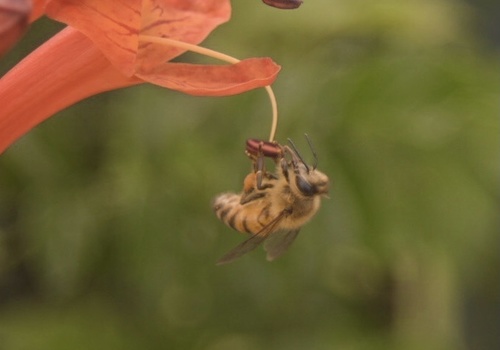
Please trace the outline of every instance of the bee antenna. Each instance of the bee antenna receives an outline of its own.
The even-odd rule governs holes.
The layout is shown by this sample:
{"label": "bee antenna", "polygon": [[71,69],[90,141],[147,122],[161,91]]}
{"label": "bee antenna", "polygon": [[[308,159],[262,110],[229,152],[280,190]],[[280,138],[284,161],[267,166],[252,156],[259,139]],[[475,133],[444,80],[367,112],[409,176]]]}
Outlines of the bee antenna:
{"label": "bee antenna", "polygon": [[309,145],[311,151],[313,155],[314,160],[313,169],[314,170],[317,168],[318,162],[317,154],[313,145],[308,135],[306,134],[304,134],[307,141]]}
{"label": "bee antenna", "polygon": [[310,170],[306,163],[304,161],[298,150],[295,145],[289,137],[288,139],[287,139],[290,144],[291,145],[294,152],[299,159],[304,165],[305,166],[308,173],[309,173]]}

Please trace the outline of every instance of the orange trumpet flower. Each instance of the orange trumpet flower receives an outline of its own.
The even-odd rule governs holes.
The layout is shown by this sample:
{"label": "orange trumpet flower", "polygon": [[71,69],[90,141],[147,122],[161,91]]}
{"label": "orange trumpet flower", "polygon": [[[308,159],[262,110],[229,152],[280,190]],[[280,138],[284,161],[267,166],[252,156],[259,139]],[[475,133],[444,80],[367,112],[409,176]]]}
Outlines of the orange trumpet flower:
{"label": "orange trumpet flower", "polygon": [[[53,19],[66,23],[68,26],[35,50],[0,79],[0,153],[32,128],[55,113],[83,99],[102,92],[148,82],[193,95],[220,96],[236,94],[260,87],[266,87],[274,81],[280,68],[269,58],[253,58],[240,61],[232,58],[197,46],[214,28],[228,20],[230,15],[230,0],[59,0],[35,1],[31,17],[32,21],[43,14]],[[233,64],[227,65],[203,65],[168,62],[188,50],[212,54]]]}

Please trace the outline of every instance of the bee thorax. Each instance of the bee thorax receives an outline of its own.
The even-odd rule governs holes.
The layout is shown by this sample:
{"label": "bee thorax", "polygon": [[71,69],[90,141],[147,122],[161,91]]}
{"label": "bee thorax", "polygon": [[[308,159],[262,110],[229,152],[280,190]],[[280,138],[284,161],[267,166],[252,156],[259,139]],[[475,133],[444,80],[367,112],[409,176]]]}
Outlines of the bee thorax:
{"label": "bee thorax", "polygon": [[311,198],[308,200],[296,200],[290,208],[290,213],[284,221],[282,225],[282,229],[296,229],[301,227],[309,221],[317,212],[320,206],[321,198],[317,196]]}

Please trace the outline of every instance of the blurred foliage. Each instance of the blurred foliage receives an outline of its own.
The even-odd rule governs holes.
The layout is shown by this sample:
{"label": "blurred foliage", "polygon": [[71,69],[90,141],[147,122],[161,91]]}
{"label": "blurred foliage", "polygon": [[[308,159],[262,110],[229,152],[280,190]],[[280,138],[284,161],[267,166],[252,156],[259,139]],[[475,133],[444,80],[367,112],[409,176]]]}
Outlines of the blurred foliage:
{"label": "blurred foliage", "polygon": [[[457,1],[351,1],[309,0],[297,11],[278,11],[255,1],[234,1],[232,21],[216,30],[204,45],[238,57],[271,56],[284,67],[275,85],[281,117],[277,139],[283,143],[289,136],[305,149],[302,133],[308,132],[316,146],[321,168],[333,181],[331,196],[311,223],[305,226],[291,250],[277,262],[267,264],[261,249],[230,265],[215,268],[215,260],[245,238],[217,221],[210,207],[211,198],[222,191],[238,191],[250,165],[243,152],[246,137],[267,138],[270,125],[270,105],[262,89],[226,98],[193,97],[146,85],[94,96],[58,114],[30,132],[0,157],[0,348],[5,349],[242,349],[499,349],[500,304],[498,211],[499,195],[498,51],[474,29],[481,17],[475,9]],[[42,19],[0,65],[2,73],[61,26]],[[178,60],[205,61],[190,53]]]}

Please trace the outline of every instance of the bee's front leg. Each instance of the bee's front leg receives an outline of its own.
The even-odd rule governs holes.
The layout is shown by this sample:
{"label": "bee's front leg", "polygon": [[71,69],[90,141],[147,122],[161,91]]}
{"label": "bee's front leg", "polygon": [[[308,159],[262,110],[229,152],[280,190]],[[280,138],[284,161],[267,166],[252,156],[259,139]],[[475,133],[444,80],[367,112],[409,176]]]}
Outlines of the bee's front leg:
{"label": "bee's front leg", "polygon": [[288,164],[287,160],[283,157],[280,161],[281,170],[284,178],[286,179],[287,183],[289,183],[289,179]]}
{"label": "bee's front leg", "polygon": [[269,180],[276,179],[273,175],[266,172],[265,167],[265,163],[264,154],[262,150],[262,143],[260,143],[258,151],[257,156],[254,162],[254,171],[246,176],[244,183],[244,188],[243,192],[241,196],[240,204],[245,204],[252,201],[263,197],[267,194],[265,190],[274,186]]}
{"label": "bee's front leg", "polygon": [[242,205],[260,198],[264,197],[267,193],[265,191],[261,191],[257,189],[257,179],[256,181],[257,176],[255,172],[253,172],[245,176],[243,193],[241,195],[240,203]]}
{"label": "bee's front leg", "polygon": [[241,195],[240,204],[243,205],[247,203],[251,202],[264,197],[266,196],[266,193],[264,192],[254,192],[256,191],[249,193],[244,193]]}
{"label": "bee's front leg", "polygon": [[264,154],[262,150],[262,146],[263,144],[262,141],[260,145],[259,143],[259,148],[257,158],[254,166],[255,178],[256,182],[255,183],[256,187],[258,190],[262,190],[273,187],[273,185],[268,183],[266,184],[263,183],[265,178],[270,178],[270,175],[266,173],[265,167],[265,163]]}

